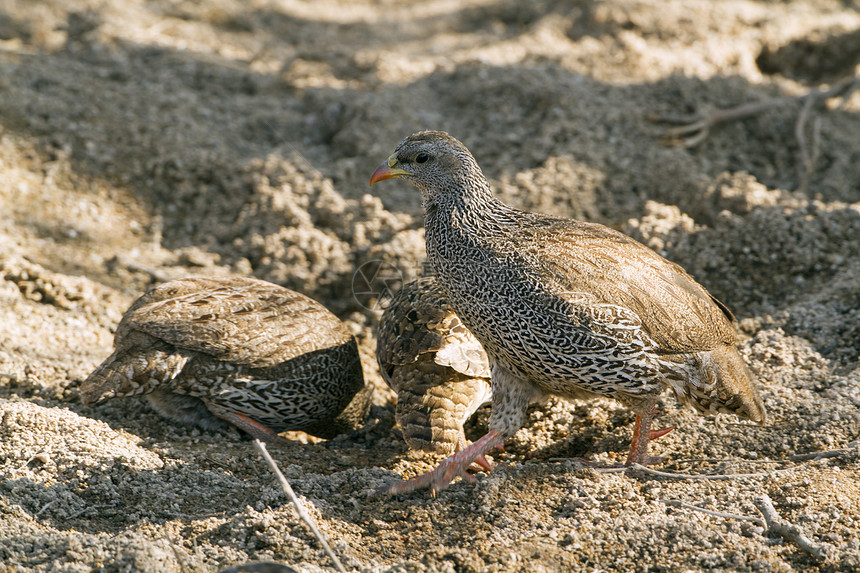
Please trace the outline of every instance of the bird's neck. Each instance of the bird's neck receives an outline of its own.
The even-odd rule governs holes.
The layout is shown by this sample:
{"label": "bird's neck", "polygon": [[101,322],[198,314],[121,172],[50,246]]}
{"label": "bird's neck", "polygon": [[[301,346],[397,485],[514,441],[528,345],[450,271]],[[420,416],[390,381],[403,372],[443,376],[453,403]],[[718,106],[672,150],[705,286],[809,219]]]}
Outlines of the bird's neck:
{"label": "bird's neck", "polygon": [[447,232],[454,231],[478,238],[484,231],[497,232],[493,227],[507,220],[512,209],[493,196],[489,182],[481,175],[462,178],[452,183],[450,188],[431,189],[425,192],[424,197],[425,221],[428,232],[445,229]]}
{"label": "bird's neck", "polygon": [[436,193],[425,193],[425,236],[428,259],[436,270],[437,274],[450,272],[456,268],[470,272],[475,272],[475,265],[483,264],[492,257],[510,232],[510,224],[516,220],[516,211],[493,196],[489,183],[482,176],[478,179],[459,181],[456,189],[438,189]]}

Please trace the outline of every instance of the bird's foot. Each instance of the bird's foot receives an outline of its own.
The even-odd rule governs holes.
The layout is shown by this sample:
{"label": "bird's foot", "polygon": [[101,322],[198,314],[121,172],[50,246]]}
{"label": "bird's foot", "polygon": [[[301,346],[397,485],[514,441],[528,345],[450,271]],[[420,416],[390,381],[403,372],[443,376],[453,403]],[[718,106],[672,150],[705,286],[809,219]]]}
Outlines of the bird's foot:
{"label": "bird's foot", "polygon": [[[467,471],[476,472],[484,471],[489,472],[492,470],[492,465],[482,453],[472,462]],[[470,444],[466,439],[461,427],[459,440],[456,445],[455,454],[468,448]],[[497,449],[503,449],[503,444],[498,444]]]}
{"label": "bird's foot", "polygon": [[383,492],[392,495],[407,493],[421,489],[429,488],[433,497],[438,492],[446,489],[453,479],[459,476],[469,483],[475,483],[477,479],[466,470],[474,464],[488,471],[492,468],[483,454],[504,440],[501,434],[495,431],[490,432],[472,444],[442,461],[435,469],[405,481],[400,481],[384,488]]}
{"label": "bird's foot", "polygon": [[[632,460],[630,456],[633,456],[634,445],[631,443],[631,451],[624,465],[629,466],[633,464],[639,464],[644,466],[653,465],[659,465],[665,461],[665,456],[655,456],[647,454],[647,443],[644,451],[640,453],[638,457]],[[650,430],[648,433],[648,442],[659,438],[667,434],[672,431],[675,427],[668,427],[655,430]]]}
{"label": "bird's foot", "polygon": [[273,430],[262,424],[242,414],[233,412],[215,414],[220,418],[230,423],[255,438],[268,443],[287,443],[288,441],[279,435]]}
{"label": "bird's foot", "polygon": [[650,426],[653,418],[657,412],[656,407],[652,404],[641,411],[637,413],[633,435],[628,456],[624,465],[629,466],[635,464],[648,465],[659,464],[664,459],[661,457],[648,455],[648,445],[650,441],[663,436],[670,432],[674,428],[670,427],[654,430],[650,430]]}

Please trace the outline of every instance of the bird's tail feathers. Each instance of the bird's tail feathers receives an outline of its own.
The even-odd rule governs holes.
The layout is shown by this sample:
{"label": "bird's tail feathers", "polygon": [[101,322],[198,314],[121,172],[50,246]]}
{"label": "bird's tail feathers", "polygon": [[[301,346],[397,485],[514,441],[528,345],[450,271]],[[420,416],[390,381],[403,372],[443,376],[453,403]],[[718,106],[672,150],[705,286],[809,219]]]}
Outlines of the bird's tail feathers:
{"label": "bird's tail feathers", "polygon": [[92,372],[82,384],[80,390],[80,397],[83,405],[91,405],[115,397],[126,397],[144,394],[151,391],[160,383],[166,382],[177,375],[186,364],[188,357],[182,354],[167,352],[152,348],[149,352],[135,352],[129,353],[123,350],[117,350]]}
{"label": "bird's tail feathers", "polygon": [[489,400],[490,389],[487,380],[474,378],[448,371],[448,377],[443,384],[435,377],[426,384],[414,384],[417,380],[413,378],[412,384],[403,384],[399,392],[395,415],[407,443],[413,449],[450,455],[466,445],[462,424],[474,413],[476,409]]}

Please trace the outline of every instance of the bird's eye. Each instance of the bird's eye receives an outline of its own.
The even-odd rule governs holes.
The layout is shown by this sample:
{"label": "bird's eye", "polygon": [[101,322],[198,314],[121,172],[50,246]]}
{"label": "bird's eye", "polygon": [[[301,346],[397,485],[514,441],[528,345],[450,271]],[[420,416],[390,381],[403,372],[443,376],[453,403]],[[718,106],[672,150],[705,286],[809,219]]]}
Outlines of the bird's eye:
{"label": "bird's eye", "polygon": [[430,158],[429,154],[425,153],[420,153],[416,156],[415,161],[417,163],[423,163],[429,160]]}

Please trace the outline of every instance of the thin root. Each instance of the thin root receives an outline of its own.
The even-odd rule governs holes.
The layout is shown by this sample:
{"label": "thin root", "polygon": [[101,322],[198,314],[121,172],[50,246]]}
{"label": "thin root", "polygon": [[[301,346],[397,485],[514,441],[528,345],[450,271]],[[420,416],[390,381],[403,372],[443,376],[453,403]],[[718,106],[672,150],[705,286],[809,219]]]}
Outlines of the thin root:
{"label": "thin root", "polygon": [[771,476],[777,473],[791,471],[797,467],[777,469],[767,472],[740,474],[688,474],[669,472],[664,472],[646,467],[640,464],[633,464],[627,468],[630,472],[639,472],[657,477],[682,480],[720,480],[741,479],[767,477]]}
{"label": "thin root", "polygon": [[717,111],[707,115],[697,114],[685,116],[648,116],[650,122],[678,125],[664,131],[661,138],[666,145],[687,148],[693,148],[707,139],[713,127],[720,124],[749,118],[774,108],[799,101],[803,101],[803,106],[798,116],[795,126],[795,133],[800,149],[801,160],[805,174],[812,174],[819,151],[820,125],[816,120],[813,124],[812,145],[808,145],[806,139],[806,126],[813,109],[823,106],[827,101],[836,98],[841,98],[837,110],[843,107],[854,92],[860,89],[860,75],[845,78],[826,89],[814,88],[804,95],[778,97]]}

